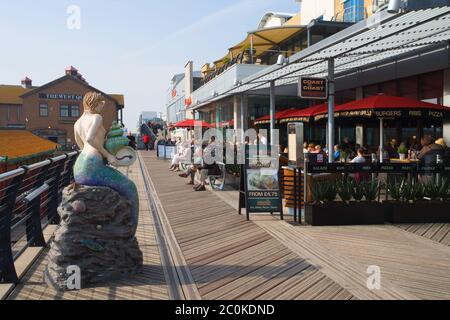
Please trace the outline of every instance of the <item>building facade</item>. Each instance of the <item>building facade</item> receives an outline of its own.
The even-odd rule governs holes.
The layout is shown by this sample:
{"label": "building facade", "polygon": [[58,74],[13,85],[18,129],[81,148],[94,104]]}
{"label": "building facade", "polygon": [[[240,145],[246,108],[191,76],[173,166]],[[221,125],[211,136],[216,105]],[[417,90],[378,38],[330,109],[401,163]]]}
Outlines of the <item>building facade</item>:
{"label": "building facade", "polygon": [[39,136],[65,146],[75,145],[74,132],[74,125],[83,112],[83,98],[86,93],[92,91],[98,92],[104,95],[106,103],[102,113],[105,128],[108,129],[114,121],[122,122],[122,111],[124,107],[124,95],[109,95],[89,85],[77,70],[72,67],[67,69],[64,76],[42,86],[33,87],[30,79],[26,78],[22,81],[22,86],[0,86],[0,128],[12,128],[25,129]]}
{"label": "building facade", "polygon": [[[187,119],[186,110],[190,101],[187,101],[186,94],[186,74],[178,74],[173,77],[170,84],[169,89],[167,93],[166,102],[167,117],[166,122],[169,124],[174,124],[181,121]],[[202,78],[200,72],[193,72],[192,77],[193,90],[197,90],[201,85]]]}

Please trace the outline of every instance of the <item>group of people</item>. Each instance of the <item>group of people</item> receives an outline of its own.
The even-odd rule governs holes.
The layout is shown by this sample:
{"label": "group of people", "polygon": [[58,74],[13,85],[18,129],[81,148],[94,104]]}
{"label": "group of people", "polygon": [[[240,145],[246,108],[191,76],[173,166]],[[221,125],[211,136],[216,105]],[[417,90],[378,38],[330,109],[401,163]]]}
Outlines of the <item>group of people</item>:
{"label": "group of people", "polygon": [[[208,161],[204,161],[204,155],[208,155],[213,159],[218,151],[218,146],[216,142],[216,138],[212,136],[209,142],[204,142],[201,146],[197,146],[195,140],[187,141],[181,141],[181,138],[177,142],[177,154],[173,157],[169,171],[178,172],[184,171],[178,175],[182,178],[190,179],[187,184],[193,186],[193,189],[197,192],[204,191],[206,190],[207,180],[206,182],[208,176],[217,176],[221,175],[221,170],[216,162],[208,163]],[[183,171],[181,164],[186,164]]]}
{"label": "group of people", "polygon": [[[335,145],[334,148],[333,158],[335,162],[345,161],[349,158],[351,163],[365,163],[365,158],[366,150],[358,144],[353,145],[350,143],[349,138],[344,138],[342,145]],[[304,144],[304,151],[303,149],[305,155],[323,155],[324,157],[328,157],[328,151],[327,147],[323,148],[321,144],[307,143]]]}

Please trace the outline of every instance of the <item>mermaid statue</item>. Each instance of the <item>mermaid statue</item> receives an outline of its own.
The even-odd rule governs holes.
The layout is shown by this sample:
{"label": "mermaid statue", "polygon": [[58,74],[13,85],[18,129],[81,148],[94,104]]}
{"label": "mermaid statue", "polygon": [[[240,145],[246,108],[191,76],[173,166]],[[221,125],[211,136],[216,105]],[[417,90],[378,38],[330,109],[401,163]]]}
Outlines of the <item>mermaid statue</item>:
{"label": "mermaid statue", "polygon": [[[111,139],[105,143],[107,133],[103,126],[103,120],[101,112],[105,104],[102,94],[94,92],[90,92],[85,95],[83,100],[84,112],[80,118],[75,124],[75,139],[77,144],[82,151],[77,160],[74,166],[74,179],[77,184],[93,187],[107,187],[117,192],[131,202],[132,217],[133,229],[135,234],[138,222],[139,206],[139,200],[136,185],[119,171],[112,167],[125,166],[130,166],[136,158],[134,150],[126,147],[128,138],[121,138],[120,128],[115,122],[108,136]],[[116,155],[121,152],[120,158]]]}

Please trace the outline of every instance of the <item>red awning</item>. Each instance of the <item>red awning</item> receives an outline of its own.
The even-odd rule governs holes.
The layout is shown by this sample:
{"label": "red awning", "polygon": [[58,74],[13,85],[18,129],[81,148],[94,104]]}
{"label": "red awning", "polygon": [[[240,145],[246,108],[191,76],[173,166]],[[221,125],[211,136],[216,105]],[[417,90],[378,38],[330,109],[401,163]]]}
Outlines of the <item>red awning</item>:
{"label": "red awning", "polygon": [[282,123],[291,122],[308,122],[310,121],[312,117],[323,112],[327,112],[327,108],[328,108],[327,104],[319,104],[321,105],[316,105],[305,109],[291,110],[291,112],[284,114],[280,119]]}
{"label": "red awning", "polygon": [[[368,117],[389,118],[412,117],[421,117],[442,118],[450,112],[450,108],[441,105],[429,103],[413,99],[395,96],[381,95],[374,96],[337,106],[335,109],[335,117]],[[327,109],[322,112],[317,114],[315,118],[317,120],[327,117]]]}
{"label": "red awning", "polygon": [[[283,110],[275,113],[275,117],[276,121],[280,120],[284,115],[290,113],[297,110],[293,109],[286,109],[288,110]],[[262,124],[266,124],[270,123],[270,115],[266,115],[266,116],[259,118],[255,120],[255,125]]]}
{"label": "red awning", "polygon": [[177,123],[173,126],[179,128],[193,128],[196,126],[200,126],[204,128],[210,128],[213,126],[203,121],[189,119]]}

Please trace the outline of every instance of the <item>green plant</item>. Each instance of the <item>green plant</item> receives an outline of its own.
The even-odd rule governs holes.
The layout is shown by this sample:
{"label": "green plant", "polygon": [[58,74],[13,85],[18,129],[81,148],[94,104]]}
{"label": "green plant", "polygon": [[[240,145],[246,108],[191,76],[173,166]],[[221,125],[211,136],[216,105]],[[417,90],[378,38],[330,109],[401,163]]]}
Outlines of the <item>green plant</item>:
{"label": "green plant", "polygon": [[445,177],[442,181],[441,190],[440,188],[440,193],[442,200],[446,201],[450,200],[450,181],[446,178]]}
{"label": "green plant", "polygon": [[399,182],[397,181],[390,181],[388,189],[389,193],[393,200],[398,201],[402,201],[403,197],[403,191],[404,181]]}
{"label": "green plant", "polygon": [[338,194],[342,201],[347,202],[349,202],[350,201],[352,197],[352,193],[353,189],[352,188],[352,184],[350,180],[348,179],[343,179],[342,181],[338,182],[337,183]]}
{"label": "green plant", "polygon": [[348,157],[348,153],[344,151],[342,151],[341,154],[341,158],[340,160],[344,162],[346,162]]}
{"label": "green plant", "polygon": [[377,198],[379,192],[380,184],[379,182],[375,181],[371,181],[369,182],[365,182],[363,185],[364,197],[365,195],[366,200],[370,202],[374,202]]}
{"label": "green plant", "polygon": [[338,193],[336,182],[337,181],[329,181],[326,183],[325,192],[325,200],[331,202],[335,201],[336,198]]}
{"label": "green plant", "polygon": [[359,202],[364,198],[364,192],[365,194],[364,188],[364,184],[360,183],[353,182],[352,185],[352,194],[354,199]]}
{"label": "green plant", "polygon": [[327,201],[331,202],[335,200],[337,195],[337,189],[335,181],[319,181],[321,182],[316,182],[313,184],[311,192],[312,192],[313,199],[315,203],[323,203]]}
{"label": "green plant", "polygon": [[408,152],[408,148],[403,144],[401,144],[398,148],[397,152],[400,154],[407,154]]}
{"label": "green plant", "polygon": [[324,187],[322,182],[314,182],[311,189],[313,200],[316,203],[323,203],[325,199],[324,194]]}
{"label": "green plant", "polygon": [[403,201],[407,201],[412,202],[423,199],[423,185],[419,183],[412,181],[403,180],[402,183],[402,187],[400,191],[401,193],[401,198]]}
{"label": "green plant", "polygon": [[430,200],[436,200],[441,199],[442,192],[442,188],[441,184],[436,183],[433,181],[428,181],[423,184],[424,192],[424,197]]}

